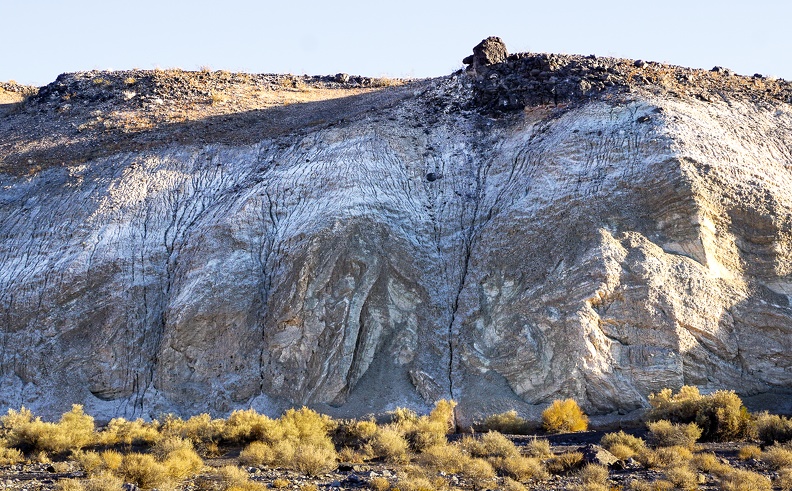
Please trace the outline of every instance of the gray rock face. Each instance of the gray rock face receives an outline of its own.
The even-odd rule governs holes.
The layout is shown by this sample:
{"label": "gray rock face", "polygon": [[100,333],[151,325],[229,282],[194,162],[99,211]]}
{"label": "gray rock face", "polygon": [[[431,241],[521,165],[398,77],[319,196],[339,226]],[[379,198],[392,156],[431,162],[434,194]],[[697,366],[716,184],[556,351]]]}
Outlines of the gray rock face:
{"label": "gray rock face", "polygon": [[637,88],[560,107],[539,105],[495,118],[468,106],[474,89],[463,74],[399,89],[404,96],[340,122],[270,137],[184,141],[120,148],[81,163],[66,162],[28,174],[0,173],[0,404],[55,415],[77,402],[97,416],[156,416],[162,412],[223,414],[243,406],[274,413],[289,405],[307,404],[334,415],[359,415],[407,405],[422,410],[439,398],[457,399],[460,421],[513,408],[533,416],[554,398],[575,397],[590,414],[640,409],[651,391],[688,384],[752,394],[792,387],[792,138],[792,107],[735,97],[712,102]]}

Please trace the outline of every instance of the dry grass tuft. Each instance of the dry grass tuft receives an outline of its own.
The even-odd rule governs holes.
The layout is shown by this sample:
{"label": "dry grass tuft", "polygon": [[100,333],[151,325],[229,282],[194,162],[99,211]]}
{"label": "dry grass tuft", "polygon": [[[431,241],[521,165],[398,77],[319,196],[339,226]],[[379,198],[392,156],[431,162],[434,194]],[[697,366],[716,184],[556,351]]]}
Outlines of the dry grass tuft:
{"label": "dry grass tuft", "polygon": [[772,487],[770,479],[757,473],[746,470],[734,470],[722,478],[720,485],[721,491],[770,491]]}
{"label": "dry grass tuft", "polygon": [[762,454],[761,448],[755,445],[745,445],[740,448],[738,452],[738,458],[741,460],[760,459]]}
{"label": "dry grass tuft", "polygon": [[792,467],[792,450],[778,444],[772,446],[767,448],[761,454],[761,460],[767,463],[772,468],[776,470],[787,467]]}
{"label": "dry grass tuft", "polygon": [[577,469],[583,465],[583,454],[579,452],[566,452],[548,460],[546,464],[548,471],[553,474],[565,474]]}

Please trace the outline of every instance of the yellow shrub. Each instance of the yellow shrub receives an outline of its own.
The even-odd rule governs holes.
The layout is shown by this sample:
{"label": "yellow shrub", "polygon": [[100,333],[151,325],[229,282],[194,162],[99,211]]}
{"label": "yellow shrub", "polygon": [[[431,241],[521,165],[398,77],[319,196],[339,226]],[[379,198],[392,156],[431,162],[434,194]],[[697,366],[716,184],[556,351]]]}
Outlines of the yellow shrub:
{"label": "yellow shrub", "polygon": [[518,414],[514,409],[507,412],[491,415],[484,419],[480,426],[486,430],[490,430],[508,434],[526,434],[531,430],[531,426],[527,420],[518,416]]}
{"label": "yellow shrub", "polygon": [[423,417],[413,424],[410,430],[406,432],[406,437],[413,449],[419,452],[427,448],[437,445],[442,445],[447,443],[447,427],[446,423],[438,420],[433,420]]}
{"label": "yellow shrub", "polygon": [[168,482],[168,476],[165,466],[159,462],[152,456],[147,454],[134,453],[130,453],[124,456],[122,464],[119,470],[120,475],[128,482],[132,482],[142,488],[149,488],[159,487]]}
{"label": "yellow shrub", "polygon": [[81,481],[76,479],[65,479],[58,482],[55,487],[55,491],[85,491],[85,488]]}
{"label": "yellow shrub", "polygon": [[403,491],[436,491],[436,488],[432,482],[423,477],[410,477],[399,480],[396,489]]}
{"label": "yellow shrub", "polygon": [[527,491],[527,488],[523,484],[508,477],[503,479],[503,486],[502,484],[503,491]]}
{"label": "yellow shrub", "polygon": [[428,416],[428,419],[433,422],[444,424],[446,429],[445,433],[454,433],[456,430],[456,420],[454,410],[457,405],[456,401],[443,399],[436,402],[435,406]]}
{"label": "yellow shrub", "polygon": [[472,459],[469,455],[465,454],[459,446],[455,445],[442,444],[427,448],[419,457],[419,462],[425,467],[450,474],[457,474],[461,472],[465,466],[469,464]]}
{"label": "yellow shrub", "polygon": [[290,486],[290,482],[287,479],[283,478],[276,478],[272,483],[272,487],[276,489],[282,489],[286,488]]}
{"label": "yellow shrub", "polygon": [[529,441],[524,448],[524,453],[530,457],[545,458],[552,457],[553,455],[549,441],[547,439],[534,437],[529,440]]}
{"label": "yellow shrub", "polygon": [[770,479],[760,474],[751,471],[743,470],[734,470],[722,478],[720,485],[720,489],[724,491],[770,491],[772,487]]}
{"label": "yellow shrub", "polygon": [[473,457],[498,457],[503,458],[517,456],[521,454],[512,441],[500,433],[491,431],[484,434],[478,439],[467,436],[461,441],[463,446]]}
{"label": "yellow shrub", "polygon": [[23,453],[19,450],[14,448],[7,448],[4,446],[0,446],[0,465],[13,465],[24,461],[24,457]]}
{"label": "yellow shrub", "polygon": [[683,424],[674,424],[666,420],[661,420],[648,423],[647,426],[658,446],[683,446],[692,449],[701,435],[701,430],[695,423]]}
{"label": "yellow shrub", "polygon": [[702,472],[717,474],[721,475],[729,472],[733,469],[727,464],[723,463],[712,453],[696,453],[690,461],[690,465],[694,468]]}
{"label": "yellow shrub", "polygon": [[266,465],[271,465],[276,459],[276,455],[274,450],[271,445],[263,442],[252,442],[240,452],[239,459],[240,463],[244,465],[256,467]]}
{"label": "yellow shrub", "polygon": [[603,436],[600,441],[600,445],[613,453],[611,449],[616,445],[622,445],[627,447],[635,453],[639,452],[641,449],[645,448],[645,441],[641,438],[630,435],[622,431],[618,431],[620,432],[608,433]]}
{"label": "yellow shrub", "polygon": [[59,423],[44,422],[23,407],[18,411],[11,409],[0,420],[7,432],[6,437],[8,445],[24,450],[34,450],[60,453],[69,450],[78,450],[93,442],[95,436],[93,418],[84,414],[82,406],[73,404],[71,412],[64,413]]}
{"label": "yellow shrub", "polygon": [[600,484],[600,485],[604,485],[607,481],[609,473],[607,467],[596,464],[588,464],[580,469],[578,475],[583,484],[588,486]]}
{"label": "yellow shrub", "polygon": [[665,471],[665,478],[672,483],[677,488],[685,490],[697,489],[698,479],[698,475],[687,467],[683,466],[678,467],[671,467]]}
{"label": "yellow shrub", "polygon": [[122,485],[123,481],[118,477],[109,472],[105,471],[90,477],[88,480],[84,481],[84,485],[85,491],[123,491]]}
{"label": "yellow shrub", "polygon": [[398,430],[390,426],[386,426],[379,429],[372,439],[370,445],[372,454],[376,456],[384,458],[389,461],[396,462],[403,462],[407,460],[407,455],[409,446],[407,442]]}
{"label": "yellow shrub", "polygon": [[770,414],[766,411],[757,415],[753,424],[754,428],[753,430],[764,445],[771,445],[776,442],[780,443],[784,443],[792,440],[792,419],[777,415]]}
{"label": "yellow shrub", "polygon": [[[461,469],[460,474],[463,476],[475,481],[486,480],[495,477],[495,471],[492,465],[484,459],[476,458],[471,458],[465,462],[465,466]],[[477,488],[481,486],[476,485]]]}
{"label": "yellow shrub", "polygon": [[118,470],[121,466],[123,462],[123,455],[117,451],[111,450],[105,450],[101,455],[105,468],[114,471]]}
{"label": "yellow shrub", "polygon": [[128,446],[135,445],[152,445],[159,441],[162,437],[158,427],[159,423],[156,420],[148,423],[141,419],[137,419],[133,421],[128,421],[123,418],[114,418],[109,423],[98,435],[98,442],[103,445],[111,446],[117,444],[124,444]]}
{"label": "yellow shrub", "polygon": [[336,468],[337,464],[337,455],[334,448],[323,445],[316,445],[305,443],[298,446],[291,460],[290,467],[304,474],[315,476],[327,472]]}
{"label": "yellow shrub", "polygon": [[174,450],[169,453],[163,463],[165,467],[166,473],[170,478],[178,482],[199,473],[203,466],[203,461],[193,448],[182,447]]}
{"label": "yellow shrub", "polygon": [[244,484],[249,481],[249,475],[247,471],[236,466],[228,465],[217,470],[217,475],[226,488]]}
{"label": "yellow shrub", "polygon": [[702,396],[697,388],[692,386],[683,386],[676,395],[669,389],[663,389],[660,393],[650,395],[649,399],[652,409],[647,413],[647,417],[650,421],[667,420],[673,423],[696,423],[702,430],[702,435],[703,440],[728,441],[747,436],[751,429],[750,424],[750,416],[739,397],[732,391],[717,391],[710,395]]}
{"label": "yellow shrub", "polygon": [[86,474],[90,476],[105,468],[104,462],[99,454],[93,451],[72,451],[72,457],[79,465]]}
{"label": "yellow shrub", "polygon": [[180,418],[170,415],[166,416],[162,426],[162,432],[164,436],[177,436],[187,439],[191,439],[194,443],[203,442],[214,442],[220,439],[222,436],[225,424],[224,420],[220,419],[212,419],[209,414],[204,413],[190,418],[185,421]]}
{"label": "yellow shrub", "polygon": [[762,451],[761,448],[755,445],[745,445],[740,448],[738,452],[738,458],[742,460],[757,459],[761,458]]}
{"label": "yellow shrub", "polygon": [[792,468],[786,468],[779,470],[778,475],[775,481],[774,480],[774,485],[782,491],[788,491],[792,490]]}
{"label": "yellow shrub", "polygon": [[563,474],[579,468],[583,465],[583,454],[580,452],[567,452],[554,457],[547,461],[546,465],[548,471],[554,474]]}
{"label": "yellow shrub", "polygon": [[495,459],[492,460],[493,465],[502,473],[519,481],[525,481],[531,479],[542,480],[547,478],[548,474],[539,458],[534,457],[510,456],[510,457]]}
{"label": "yellow shrub", "polygon": [[371,490],[376,491],[387,491],[390,487],[390,483],[387,478],[381,477],[375,477],[370,480],[368,485]]}
{"label": "yellow shrub", "polygon": [[766,449],[761,455],[761,459],[774,469],[780,469],[786,467],[792,467],[792,450],[777,444]]}
{"label": "yellow shrub", "polygon": [[588,419],[576,402],[572,399],[556,400],[546,409],[542,413],[543,426],[546,431],[556,433],[585,431],[588,426]]}

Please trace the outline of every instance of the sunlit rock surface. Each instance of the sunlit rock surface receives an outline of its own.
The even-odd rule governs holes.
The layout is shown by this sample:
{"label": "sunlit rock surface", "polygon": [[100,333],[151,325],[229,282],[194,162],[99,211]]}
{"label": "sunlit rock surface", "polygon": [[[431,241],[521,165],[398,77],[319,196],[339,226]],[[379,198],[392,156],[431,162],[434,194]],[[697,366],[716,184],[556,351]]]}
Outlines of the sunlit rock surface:
{"label": "sunlit rock surface", "polygon": [[[481,104],[481,87],[462,71],[452,76],[366,92],[331,103],[312,101],[246,113],[237,120],[159,123],[144,134],[90,126],[73,134],[82,144],[71,151],[67,129],[58,138],[21,133],[33,121],[61,128],[89,112],[57,112],[50,99],[32,99],[25,108],[0,115],[0,136],[17,147],[5,147],[0,203],[0,406],[29,406],[42,415],[56,415],[78,402],[96,416],[154,417],[167,412],[189,415],[206,411],[220,415],[245,406],[273,414],[290,405],[309,405],[331,414],[356,416],[407,406],[423,410],[440,398],[456,398],[460,421],[511,409],[533,416],[555,398],[574,397],[590,414],[624,413],[646,406],[649,392],[689,384],[750,395],[792,389],[792,109],[788,103],[724,92],[711,100],[640,85],[604,86],[595,94],[572,94],[562,101],[510,100],[504,112]],[[305,119],[316,110],[326,115],[316,124]],[[115,101],[95,102],[108,115]],[[291,127],[275,132],[280,117]],[[207,128],[225,124],[220,135]],[[265,131],[254,125],[268,117]]]}

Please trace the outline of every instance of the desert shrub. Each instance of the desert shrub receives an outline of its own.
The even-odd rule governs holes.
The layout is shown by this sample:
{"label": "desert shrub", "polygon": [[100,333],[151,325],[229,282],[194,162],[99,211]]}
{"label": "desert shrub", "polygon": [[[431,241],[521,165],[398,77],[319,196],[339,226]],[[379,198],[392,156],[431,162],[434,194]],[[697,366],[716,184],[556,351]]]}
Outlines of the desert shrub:
{"label": "desert shrub", "polygon": [[68,436],[68,448],[75,449],[80,449],[93,443],[96,437],[95,431],[94,418],[84,413],[82,405],[74,404],[72,410],[63,414],[58,424],[59,430]]}
{"label": "desert shrub", "polygon": [[121,491],[124,489],[122,485],[123,483],[122,479],[110,472],[104,471],[88,478],[84,483],[85,491]]}
{"label": "desert shrub", "polygon": [[171,436],[163,439],[158,442],[152,447],[151,451],[158,459],[163,460],[171,453],[178,450],[185,449],[193,450],[194,448],[193,444],[191,440],[182,438],[177,436]]}
{"label": "desert shrub", "polygon": [[463,452],[460,446],[454,445],[442,444],[427,448],[419,457],[419,462],[425,467],[450,474],[457,474],[461,472],[465,466],[469,465],[470,461],[472,460],[470,456]]}
{"label": "desert shrub", "polygon": [[696,453],[690,461],[690,465],[694,468],[702,472],[722,475],[729,472],[733,469],[727,464],[725,464],[718,459],[714,453]]}
{"label": "desert shrub", "polygon": [[308,484],[303,484],[299,487],[300,491],[320,491],[318,486],[316,484],[310,483],[306,483]]}
{"label": "desert shrub", "polygon": [[109,446],[117,444],[124,444],[128,446],[135,445],[152,445],[159,441],[162,437],[159,428],[159,424],[156,420],[151,422],[146,422],[141,419],[137,419],[133,421],[128,421],[123,418],[114,418],[108,424],[98,435],[98,443]]}
{"label": "desert shrub", "polygon": [[161,429],[163,436],[177,436],[186,439],[191,439],[194,443],[205,442],[215,442],[221,439],[225,424],[224,420],[220,419],[212,419],[209,414],[204,413],[192,417],[185,421],[180,418],[173,415],[167,415],[164,419]]}
{"label": "desert shrub", "polygon": [[747,436],[751,429],[749,413],[738,396],[732,391],[717,391],[707,396],[702,396],[697,387],[689,386],[683,386],[676,395],[669,389],[664,389],[658,393],[649,395],[649,401],[653,408],[646,414],[649,421],[667,420],[673,423],[696,423],[702,430],[702,439],[712,441],[728,441]]}
{"label": "desert shrub", "polygon": [[662,479],[655,480],[648,482],[640,479],[636,479],[629,482],[626,489],[630,491],[670,491],[674,489],[674,485],[669,481]]}
{"label": "desert shrub", "polygon": [[272,487],[276,489],[284,489],[290,486],[290,484],[291,484],[289,480],[284,478],[277,478],[272,481]]}
{"label": "desert shrub", "polygon": [[770,479],[758,473],[746,470],[734,470],[721,478],[720,489],[724,491],[770,491],[772,487]]}
{"label": "desert shrub", "polygon": [[104,462],[101,456],[97,452],[91,451],[72,451],[72,457],[78,464],[83,471],[89,476],[97,473],[105,468]]}
{"label": "desert shrub", "polygon": [[[490,479],[495,477],[495,471],[492,465],[484,459],[476,458],[471,458],[465,462],[465,466],[461,469],[460,474],[463,476],[476,482]],[[473,485],[478,488],[478,483]]]}
{"label": "desert shrub", "polygon": [[399,431],[393,427],[389,426],[379,428],[370,443],[371,453],[376,456],[384,458],[389,461],[396,462],[402,462],[406,461],[409,447],[408,443]]}
{"label": "desert shrub", "polygon": [[553,456],[550,443],[547,439],[534,437],[526,444],[523,450],[525,454],[531,457],[546,458]]}
{"label": "desert shrub", "polygon": [[677,467],[671,467],[665,470],[665,478],[673,484],[677,488],[685,490],[697,489],[698,479],[698,475],[689,468],[684,466],[679,466]]}
{"label": "desert shrub", "polygon": [[588,464],[581,468],[578,474],[579,477],[584,484],[605,484],[608,478],[609,473],[607,467],[596,464]]}
{"label": "desert shrub", "polygon": [[556,433],[585,431],[588,426],[588,418],[573,399],[567,399],[565,400],[556,400],[546,409],[542,413],[543,426],[546,431]]}
{"label": "desert shrub", "polygon": [[167,470],[164,465],[156,460],[152,455],[136,453],[130,453],[124,456],[119,472],[125,481],[133,483],[142,488],[148,489],[163,486],[168,480]]}
{"label": "desert shrub", "polygon": [[779,470],[778,475],[774,482],[774,486],[779,488],[782,491],[788,491],[792,490],[792,468],[786,468]]}
{"label": "desert shrub", "polygon": [[683,424],[675,424],[665,420],[661,420],[647,423],[647,425],[653,439],[657,445],[662,447],[675,446],[683,446],[692,449],[701,435],[701,430],[695,423]]}
{"label": "desert shrub", "polygon": [[[284,432],[281,438],[291,440],[295,442],[306,443],[316,446],[324,446],[330,448],[334,448],[332,441],[329,437],[328,433],[335,427],[336,423],[328,416],[320,414],[303,406],[301,409],[289,409],[279,418],[278,422]],[[272,441],[280,439],[277,435],[265,435],[263,439]]]}
{"label": "desert shrub", "polygon": [[479,426],[483,429],[509,434],[526,434],[531,431],[531,426],[527,420],[518,416],[518,414],[514,409],[506,412],[487,416]]}
{"label": "desert shrub", "polygon": [[240,452],[239,461],[243,465],[256,467],[266,465],[270,465],[277,460],[276,452],[270,444],[258,441],[251,443]]}
{"label": "desert shrub", "polygon": [[510,457],[493,459],[492,462],[496,469],[502,474],[520,481],[526,481],[530,479],[542,480],[547,478],[548,474],[540,459],[535,457],[511,456]]}
{"label": "desert shrub", "polygon": [[323,445],[316,445],[309,443],[305,443],[297,446],[296,451],[293,456],[290,463],[290,467],[304,474],[315,476],[328,471],[335,469],[337,462],[337,454],[334,448]]}
{"label": "desert shrub", "polygon": [[641,452],[639,455],[648,457],[646,463],[647,467],[660,468],[683,467],[687,466],[694,456],[688,447],[682,446],[671,446],[669,447],[661,447],[652,452]]}
{"label": "desert shrub", "polygon": [[577,469],[583,465],[583,454],[579,452],[566,452],[549,459],[546,463],[547,470],[553,474],[564,474]]}
{"label": "desert shrub", "polygon": [[757,415],[753,425],[756,435],[761,441],[763,445],[771,445],[776,442],[780,443],[784,443],[792,440],[792,419],[777,415],[770,414],[765,411]]}
{"label": "desert shrub", "polygon": [[231,465],[227,465],[218,469],[216,473],[224,488],[229,488],[235,486],[243,485],[249,481],[249,473],[245,470],[239,467]]}
{"label": "desert shrub", "polygon": [[368,482],[368,487],[374,491],[386,491],[390,488],[390,484],[389,480],[383,477],[374,477]]}
{"label": "desert shrub", "polygon": [[475,457],[497,457],[503,458],[520,455],[519,451],[512,441],[500,433],[490,431],[477,438],[469,436],[464,437],[459,444],[471,455]]}
{"label": "desert shrub", "polygon": [[414,423],[418,420],[418,416],[416,412],[410,409],[406,408],[397,408],[389,413],[390,418],[390,422],[396,425],[410,424]]}
{"label": "desert shrub", "polygon": [[123,462],[123,456],[121,453],[114,450],[107,450],[101,453],[101,457],[104,464],[104,467],[111,471],[115,471],[119,469]]}
{"label": "desert shrub", "polygon": [[430,447],[447,443],[447,426],[446,422],[423,417],[414,423],[410,429],[406,431],[405,436],[411,446],[415,451],[420,452]]}
{"label": "desert shrub", "polygon": [[332,440],[337,446],[346,447],[350,447],[354,449],[359,449],[366,445],[377,432],[377,426],[375,422],[371,420],[363,420],[361,421],[352,420],[339,422],[332,435]]}
{"label": "desert shrub", "polygon": [[435,491],[436,487],[430,480],[424,477],[407,477],[403,479],[399,479],[397,486],[400,491]]}
{"label": "desert shrub", "polygon": [[738,458],[741,460],[757,459],[761,458],[762,451],[761,448],[755,445],[744,445],[739,449],[738,454]]}
{"label": "desert shrub", "polygon": [[792,467],[792,451],[778,444],[772,446],[767,448],[761,455],[761,460],[765,462],[774,469],[780,469],[786,467]]}
{"label": "desert shrub", "polygon": [[511,478],[507,477],[503,481],[502,487],[503,491],[527,491],[527,488],[521,483]]}
{"label": "desert shrub", "polygon": [[203,461],[193,448],[184,446],[173,450],[168,453],[163,463],[167,475],[172,479],[178,482],[199,473],[203,466]]}
{"label": "desert shrub", "polygon": [[24,461],[24,457],[23,453],[19,450],[14,448],[8,448],[3,445],[0,445],[0,465],[4,466],[7,465],[13,465]]}
{"label": "desert shrub", "polygon": [[621,460],[625,460],[633,457],[645,448],[645,444],[644,440],[638,437],[628,434],[623,431],[609,433],[603,436],[599,444],[609,451],[615,456]]}
{"label": "desert shrub", "polygon": [[456,420],[454,410],[457,405],[456,401],[443,399],[436,402],[434,407],[428,416],[428,420],[434,423],[439,423],[445,425],[445,433],[448,434],[456,432]]}
{"label": "desert shrub", "polygon": [[36,417],[27,409],[23,407],[18,411],[11,409],[0,420],[6,430],[6,437],[8,445],[23,450],[34,450],[59,453],[69,450],[78,450],[92,443],[95,437],[94,422],[92,417],[85,414],[81,405],[74,404],[69,412],[63,414],[58,423],[43,422],[40,418]]}
{"label": "desert shrub", "polygon": [[85,491],[85,488],[81,481],[76,479],[65,479],[58,482],[55,487],[55,491]]}
{"label": "desert shrub", "polygon": [[[615,455],[616,455],[612,450],[617,446],[621,446],[626,447],[635,454],[645,448],[645,441],[641,438],[628,434],[621,430],[618,432],[608,433],[603,436],[600,441],[600,445]],[[628,459],[632,454],[627,457]]]}

